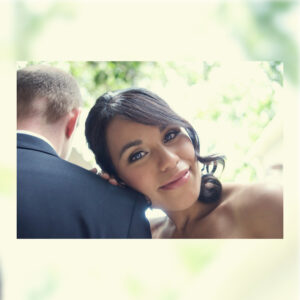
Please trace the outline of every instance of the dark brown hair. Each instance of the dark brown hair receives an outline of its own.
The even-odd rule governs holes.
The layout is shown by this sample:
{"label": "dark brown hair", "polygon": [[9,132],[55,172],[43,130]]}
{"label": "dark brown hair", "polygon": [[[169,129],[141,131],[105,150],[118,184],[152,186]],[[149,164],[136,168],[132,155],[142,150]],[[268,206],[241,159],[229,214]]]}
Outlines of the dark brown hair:
{"label": "dark brown hair", "polygon": [[[33,117],[38,114],[42,114],[46,119],[48,123],[53,123],[59,119],[74,108],[80,106],[82,101],[80,91],[76,80],[69,74],[57,68],[44,65],[36,65],[24,68],[17,71],[17,116],[18,120]],[[42,99],[46,102],[42,107],[35,105],[35,100]]]}
{"label": "dark brown hair", "polygon": [[[199,201],[209,203],[219,200],[222,190],[222,186],[220,182],[213,174],[217,168],[217,164],[220,163],[224,166],[224,157],[215,155],[200,157],[200,147],[198,135],[192,125],[173,111],[165,101],[155,94],[145,89],[139,88],[128,89],[105,93],[97,99],[95,104],[90,111],[85,124],[85,133],[88,145],[95,155],[96,161],[103,171],[109,174],[118,180],[120,180],[112,162],[108,149],[106,138],[106,129],[113,118],[118,115],[126,119],[146,125],[158,126],[163,128],[171,125],[175,125],[185,128],[194,146],[196,157],[203,165],[202,171],[208,172],[202,176],[201,189],[199,197]],[[205,184],[212,183],[209,185]]]}

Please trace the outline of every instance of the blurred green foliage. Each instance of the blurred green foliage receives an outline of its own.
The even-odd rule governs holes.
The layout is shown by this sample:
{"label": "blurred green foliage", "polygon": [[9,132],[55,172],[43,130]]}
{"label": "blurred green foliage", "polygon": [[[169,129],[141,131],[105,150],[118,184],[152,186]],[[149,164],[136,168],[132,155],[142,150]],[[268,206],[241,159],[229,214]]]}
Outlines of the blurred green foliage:
{"label": "blurred green foliage", "polygon": [[[84,99],[84,105],[88,109],[94,104],[96,99],[105,92],[135,86],[140,86],[151,90],[154,84],[159,82],[161,86],[167,87],[170,82],[168,75],[171,71],[189,87],[214,84],[214,74],[220,70],[229,71],[219,62],[204,62],[194,67],[182,62],[165,62],[116,61],[56,62],[30,61],[28,62],[18,62],[17,67],[20,68],[28,65],[46,63],[60,68],[72,74],[78,82]],[[255,63],[256,70],[261,70],[260,74],[267,75],[259,81],[250,76],[240,82],[230,82],[215,93],[212,99],[200,100],[197,110],[191,118],[195,117],[203,121],[212,121],[216,124],[230,124],[237,128],[243,128],[243,141],[233,140],[236,150],[245,155],[275,115],[278,103],[275,90],[283,85],[283,63],[275,61]],[[256,171],[249,163],[241,163],[226,180],[234,180],[239,173],[244,172],[249,181],[256,180]],[[211,139],[207,150],[210,154],[216,151],[219,137],[216,133],[215,139]],[[202,97],[202,95],[196,95],[192,97]],[[176,88],[173,82],[172,89]],[[204,102],[209,101],[209,106]]]}
{"label": "blurred green foliage", "polygon": [[[224,27],[231,42],[239,45],[249,59],[269,62],[262,63],[262,67],[271,81],[283,86],[283,76],[282,63],[283,61],[287,80],[296,86],[299,81],[298,60],[299,62],[297,39],[293,26],[295,17],[294,12],[298,5],[298,1],[264,1],[260,3],[245,1],[240,3],[233,3],[221,2],[215,6],[212,22]],[[141,84],[146,88],[151,88],[151,81],[158,81],[165,87],[168,83],[167,69],[172,70],[184,79],[189,86],[194,86],[202,82],[209,82],[214,71],[220,67],[219,62],[204,62],[201,69],[195,70],[178,63],[170,62],[164,64],[156,62],[125,61],[121,62],[94,62],[53,62],[53,64],[64,68],[76,77],[81,87],[86,109],[90,107],[99,96],[108,90],[113,90]],[[197,111],[198,118],[217,122],[228,121],[238,126],[243,126],[247,133],[244,138],[243,146],[237,143],[236,148],[240,148],[240,153],[246,153],[275,114],[274,91],[271,87],[270,93],[262,98],[253,100],[247,97],[247,90],[242,91],[239,87],[233,86],[208,108]],[[77,21],[79,7],[73,6],[67,3],[55,2],[36,10],[25,1],[18,1],[14,3],[15,23],[16,55],[18,59],[31,59],[35,43],[42,34],[46,26],[61,19]],[[248,169],[250,178],[255,179],[255,170],[244,163],[243,170]],[[208,150],[212,152],[216,149],[216,143],[211,140]],[[230,179],[235,179],[233,175]]]}
{"label": "blurred green foliage", "polygon": [[[215,17],[214,21],[227,29],[233,39],[237,41],[250,59],[257,60],[279,60],[285,62],[285,70],[289,81],[296,85],[299,81],[299,77],[298,62],[299,60],[297,38],[294,34],[296,31],[291,30],[293,23],[289,21],[287,15],[299,7],[299,1],[261,1],[260,3],[248,1],[239,3],[221,2],[215,6]],[[32,59],[32,50],[38,37],[42,35],[45,27],[52,22],[56,22],[60,19],[69,20],[76,20],[78,13],[76,6],[66,2],[55,1],[52,3],[42,6],[43,9],[34,10],[30,4],[25,1],[15,1],[14,6],[15,22],[14,26],[15,32],[15,49],[18,60],[28,60]],[[204,65],[205,70],[203,74],[205,80],[207,80],[210,70],[215,66],[209,65]],[[105,79],[105,75],[98,74],[98,79]],[[193,77],[189,77],[189,82],[193,83]]]}
{"label": "blurred green foliage", "polygon": [[26,300],[47,300],[52,298],[59,286],[58,281],[59,283],[59,278],[57,275],[57,271],[51,268],[49,268],[46,273],[41,272],[40,276],[36,279],[35,277],[36,281],[34,285],[31,289],[29,289],[27,293]]}
{"label": "blurred green foliage", "polygon": [[124,281],[125,287],[128,293],[132,298],[133,299],[140,299],[140,298],[144,293],[145,295],[145,288],[143,283],[140,278],[135,278],[137,277],[128,274],[125,279]]}
{"label": "blurred green foliage", "polygon": [[255,60],[279,60],[284,62],[285,65],[286,79],[296,86],[299,82],[299,55],[297,38],[294,34],[295,32],[293,26],[298,26],[299,24],[288,21],[287,17],[295,8],[299,7],[299,1],[260,1],[259,3],[255,1],[246,1],[242,3],[235,3],[221,2],[218,8],[218,12],[219,22],[228,29],[231,34],[240,44],[249,58]]}
{"label": "blurred green foliage", "polygon": [[14,17],[15,22],[14,27],[14,33],[15,53],[16,57],[20,60],[31,59],[33,54],[32,49],[34,46],[37,39],[42,33],[45,27],[47,27],[53,20],[73,18],[75,16],[75,12],[74,8],[71,3],[55,1],[50,5],[40,5],[41,9],[34,11],[31,5],[26,1],[13,1],[14,9]]}
{"label": "blurred green foliage", "polygon": [[186,245],[179,244],[179,247],[177,249],[180,260],[183,264],[186,270],[192,275],[196,274],[211,262],[212,262],[219,248],[220,243],[208,243],[199,245],[194,243],[192,244],[184,244]]}
{"label": "blurred green foliage", "polygon": [[19,68],[29,65],[33,65],[46,63],[53,66],[58,67],[72,74],[78,82],[83,95],[85,107],[91,107],[99,96],[108,91],[127,88],[137,85],[137,81],[146,78],[155,78],[158,72],[162,72],[162,68],[160,68],[156,62],[140,62],[136,61],[126,62],[119,61],[99,62],[94,61],[78,62],[54,62],[32,61],[26,62],[18,62],[18,68]]}
{"label": "blurred green foliage", "polygon": [[282,62],[278,61],[272,61],[267,64],[262,64],[262,66],[270,80],[273,81],[278,82],[282,87],[283,85],[283,74],[282,70],[280,70],[281,65],[282,67]]}

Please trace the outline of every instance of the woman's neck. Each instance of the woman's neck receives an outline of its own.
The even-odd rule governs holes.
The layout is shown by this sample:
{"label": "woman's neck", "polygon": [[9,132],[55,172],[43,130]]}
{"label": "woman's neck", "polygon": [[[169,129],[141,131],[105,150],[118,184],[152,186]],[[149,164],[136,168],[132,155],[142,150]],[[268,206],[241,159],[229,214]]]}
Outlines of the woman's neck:
{"label": "woman's neck", "polygon": [[178,211],[166,211],[166,213],[173,223],[174,223],[175,227],[175,232],[178,234],[183,234],[185,235],[189,233],[195,227],[195,223],[198,223],[212,212],[220,203],[219,201],[218,201],[214,203],[208,204],[197,201],[190,207],[184,210]]}

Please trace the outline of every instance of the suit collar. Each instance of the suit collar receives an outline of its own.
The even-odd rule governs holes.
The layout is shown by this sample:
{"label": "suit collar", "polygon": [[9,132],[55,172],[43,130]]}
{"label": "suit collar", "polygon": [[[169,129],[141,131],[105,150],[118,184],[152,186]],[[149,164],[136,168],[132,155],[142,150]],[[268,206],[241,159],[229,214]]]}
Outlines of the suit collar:
{"label": "suit collar", "polygon": [[55,148],[51,142],[45,137],[34,132],[26,130],[17,130],[17,133],[20,133],[29,135],[34,136],[43,140],[46,142],[55,150]]}
{"label": "suit collar", "polygon": [[48,143],[42,139],[38,137],[28,134],[21,133],[17,133],[17,147],[20,148],[33,150],[42,152],[59,157],[55,150]]}

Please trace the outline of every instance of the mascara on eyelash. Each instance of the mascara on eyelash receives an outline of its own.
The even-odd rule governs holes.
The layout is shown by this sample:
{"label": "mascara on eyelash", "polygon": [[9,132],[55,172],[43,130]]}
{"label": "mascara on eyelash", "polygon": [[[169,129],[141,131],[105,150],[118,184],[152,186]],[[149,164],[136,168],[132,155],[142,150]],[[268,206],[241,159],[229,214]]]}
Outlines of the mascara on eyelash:
{"label": "mascara on eyelash", "polygon": [[[134,153],[131,155],[130,155],[128,159],[129,163],[131,163],[135,162],[139,160],[143,157],[144,157],[144,154],[141,158],[135,159],[134,160],[135,155],[139,154],[145,151],[141,151]],[[171,139],[169,140],[173,140],[180,132],[180,129],[172,129],[170,130],[166,133],[165,137],[170,134],[175,134],[175,136]]]}
{"label": "mascara on eyelash", "polygon": [[164,138],[165,141],[166,136],[170,134],[175,134],[174,138],[171,139],[171,140],[175,138],[180,132],[180,129],[171,129],[171,130],[167,132]]}
{"label": "mascara on eyelash", "polygon": [[128,160],[131,164],[132,163],[140,159],[141,158],[135,159],[134,158],[136,155],[141,153],[145,151],[140,151],[135,153],[134,153],[129,156]]}

